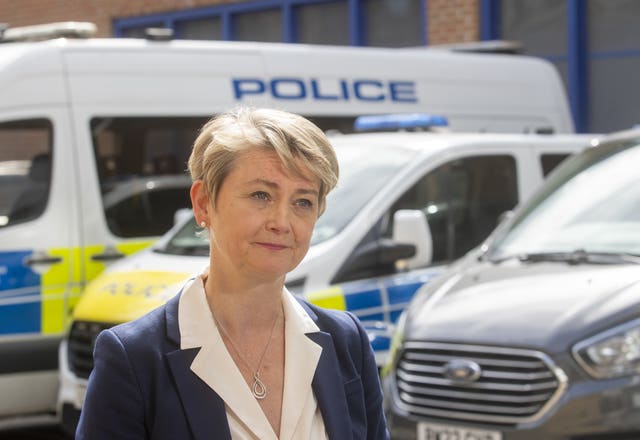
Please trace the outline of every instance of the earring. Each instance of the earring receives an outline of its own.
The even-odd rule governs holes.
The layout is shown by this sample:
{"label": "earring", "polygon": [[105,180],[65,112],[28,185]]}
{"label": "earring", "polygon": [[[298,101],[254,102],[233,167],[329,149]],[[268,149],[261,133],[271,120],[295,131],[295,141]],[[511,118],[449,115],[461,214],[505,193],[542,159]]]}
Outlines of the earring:
{"label": "earring", "polygon": [[200,226],[201,228],[205,228],[206,227],[206,223],[204,220],[200,222]]}

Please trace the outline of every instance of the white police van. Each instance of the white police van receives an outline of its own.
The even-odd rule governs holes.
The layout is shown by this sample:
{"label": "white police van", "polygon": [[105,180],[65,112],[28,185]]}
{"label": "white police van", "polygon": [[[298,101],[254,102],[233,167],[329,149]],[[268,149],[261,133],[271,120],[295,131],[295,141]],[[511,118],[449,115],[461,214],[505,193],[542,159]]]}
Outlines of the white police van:
{"label": "white police van", "polygon": [[[341,174],[337,188],[328,195],[326,211],[316,223],[309,252],[299,266],[287,275],[287,287],[321,306],[352,311],[362,320],[369,332],[379,363],[383,364],[394,321],[419,287],[441,272],[444,266],[480,243],[492,230],[501,214],[511,209],[534,190],[553,167],[567,156],[588,146],[593,136],[579,135],[395,132],[329,136],[340,162]],[[202,270],[208,263],[208,241],[195,233],[198,229],[193,216],[189,215],[153,246],[113,265],[88,285],[74,312],[69,334],[60,347],[61,392],[59,404],[65,423],[72,426],[82,405],[86,381],[92,369],[92,342],[101,329],[136,318],[163,303],[176,293],[185,279]]]}
{"label": "white police van", "polygon": [[561,81],[550,64],[538,59],[514,56],[460,54],[424,49],[384,49],[234,42],[164,41],[89,38],[95,27],[85,23],[64,23],[56,25],[3,30],[0,47],[0,360],[0,427],[28,417],[52,416],[57,394],[57,348],[70,314],[85,284],[116,260],[149,245],[172,225],[175,210],[188,205],[188,180],[184,179],[185,162],[198,129],[210,116],[239,104],[274,107],[304,114],[324,128],[350,129],[356,115],[423,111],[447,113],[452,130],[572,133],[573,127]]}

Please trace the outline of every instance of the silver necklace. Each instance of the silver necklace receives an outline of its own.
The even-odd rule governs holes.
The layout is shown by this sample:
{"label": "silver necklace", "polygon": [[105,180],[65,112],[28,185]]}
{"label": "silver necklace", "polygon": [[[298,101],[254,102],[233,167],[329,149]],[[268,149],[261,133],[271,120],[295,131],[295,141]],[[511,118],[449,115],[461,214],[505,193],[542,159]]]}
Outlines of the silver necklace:
{"label": "silver necklace", "polygon": [[260,370],[263,360],[270,345],[280,314],[277,314],[274,320],[268,341],[260,358],[256,370],[252,369],[235,344],[226,330],[218,320],[212,310],[212,315],[217,327],[219,327],[222,333],[227,339],[229,341],[232,348],[239,358],[245,365],[250,372],[253,371],[253,375],[254,381],[251,387],[251,392],[256,399],[261,400],[265,398],[267,394],[267,388],[260,378]]}

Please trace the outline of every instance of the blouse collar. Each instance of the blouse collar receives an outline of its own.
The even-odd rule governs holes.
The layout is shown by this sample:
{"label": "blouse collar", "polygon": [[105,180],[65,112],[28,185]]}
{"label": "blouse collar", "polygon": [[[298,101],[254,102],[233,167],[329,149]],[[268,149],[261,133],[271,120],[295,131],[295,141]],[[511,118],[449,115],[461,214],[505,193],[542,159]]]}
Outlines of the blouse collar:
{"label": "blouse collar", "polygon": [[[202,278],[197,277],[187,283],[179,300],[178,318],[180,331],[180,349],[201,347],[190,367],[192,372],[198,376],[224,400],[228,410],[235,414],[258,439],[273,439],[277,438],[263,412],[229,353],[216,326],[207,301]],[[288,290],[284,287],[282,298],[285,322],[285,375],[280,438],[285,439],[294,437],[301,418],[309,415],[309,411],[315,411],[316,404],[311,385],[322,350],[321,346],[309,339],[305,334],[319,332],[319,327]]]}

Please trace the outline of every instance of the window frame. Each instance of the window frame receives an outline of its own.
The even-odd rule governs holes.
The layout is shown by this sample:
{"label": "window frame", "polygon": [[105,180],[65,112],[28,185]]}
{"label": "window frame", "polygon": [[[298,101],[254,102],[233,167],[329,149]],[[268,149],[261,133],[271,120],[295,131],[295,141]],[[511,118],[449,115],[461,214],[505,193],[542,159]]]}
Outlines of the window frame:
{"label": "window frame", "polygon": [[[302,7],[306,5],[328,3],[346,3],[348,7],[348,20],[349,46],[368,46],[366,31],[366,12],[367,0],[261,0],[261,1],[233,3],[187,9],[176,11],[149,14],[113,19],[113,36],[118,37],[124,37],[135,29],[142,29],[148,27],[166,27],[174,30],[176,38],[180,38],[177,25],[182,22],[217,17],[222,20],[222,40],[235,40],[234,19],[237,15],[257,12],[270,9],[280,9],[282,18],[282,34],[284,43],[298,43],[296,15],[295,8]],[[427,45],[427,1],[420,3],[421,12],[419,16],[421,33],[420,38],[422,45]]]}

